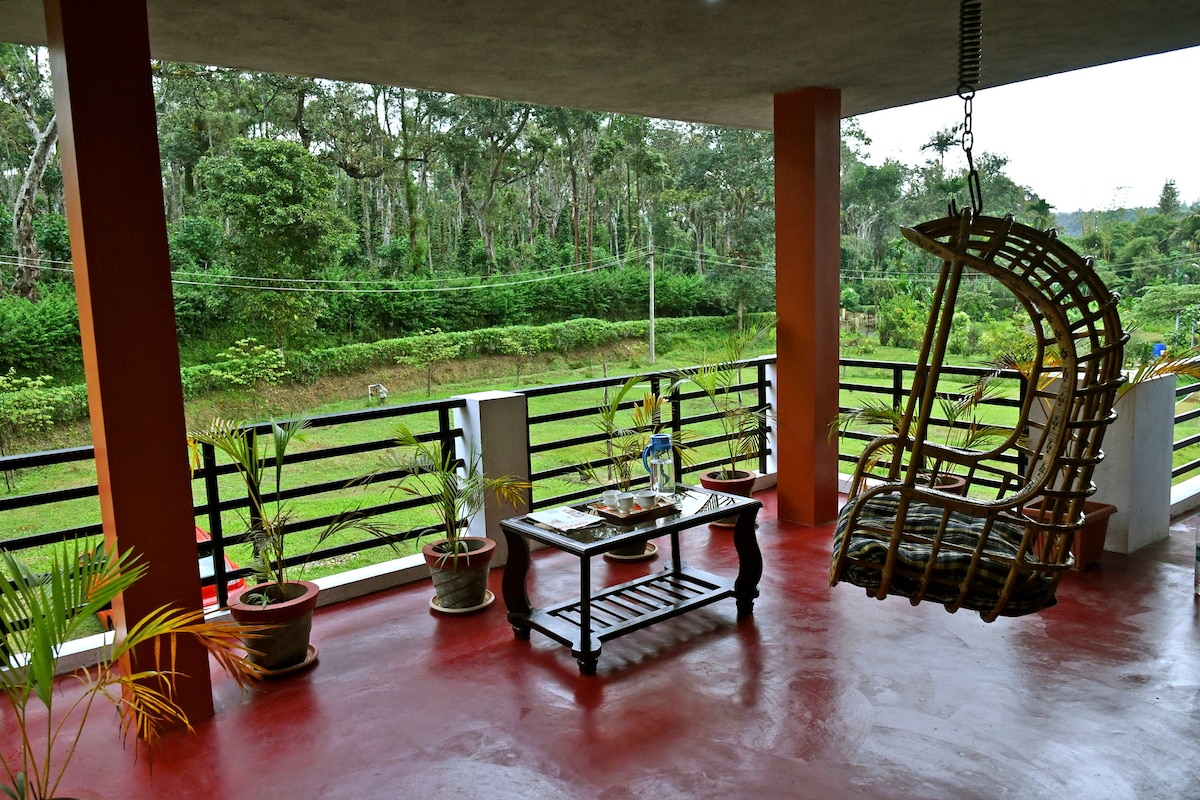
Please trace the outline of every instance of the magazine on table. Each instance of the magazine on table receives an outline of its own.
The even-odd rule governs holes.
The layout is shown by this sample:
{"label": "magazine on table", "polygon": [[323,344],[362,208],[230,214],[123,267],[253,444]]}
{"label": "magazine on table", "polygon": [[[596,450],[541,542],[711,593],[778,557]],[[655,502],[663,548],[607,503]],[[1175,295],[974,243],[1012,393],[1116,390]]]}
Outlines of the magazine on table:
{"label": "magazine on table", "polygon": [[570,507],[565,506],[556,508],[532,512],[528,514],[527,518],[538,524],[560,531],[570,531],[592,526],[604,521],[599,517]]}

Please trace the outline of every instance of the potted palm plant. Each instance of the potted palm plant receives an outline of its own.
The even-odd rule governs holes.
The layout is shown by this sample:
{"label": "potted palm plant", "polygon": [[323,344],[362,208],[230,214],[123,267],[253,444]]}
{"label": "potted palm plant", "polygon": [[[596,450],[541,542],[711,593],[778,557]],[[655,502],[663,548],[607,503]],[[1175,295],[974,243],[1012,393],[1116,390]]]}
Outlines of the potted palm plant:
{"label": "potted palm plant", "polygon": [[[615,392],[605,394],[604,402],[599,406],[596,426],[604,437],[600,442],[602,461],[581,465],[580,471],[585,481],[612,488],[622,493],[632,491],[635,469],[639,469],[643,462],[643,453],[652,435],[660,430],[660,420],[664,401],[662,397],[648,391],[628,409],[628,418],[623,416],[628,399],[644,378],[635,375],[631,377]],[[654,544],[639,542],[606,554],[619,559],[635,559],[653,554],[656,550]],[[682,446],[677,439],[673,443],[678,451]]]}
{"label": "potted palm plant", "polygon": [[394,440],[404,449],[399,452],[392,451],[385,456],[383,467],[404,470],[404,475],[392,489],[410,494],[429,496],[437,524],[429,529],[429,534],[442,537],[425,545],[421,551],[431,572],[436,595],[429,604],[436,610],[449,613],[463,613],[480,609],[490,604],[495,597],[487,588],[487,579],[496,543],[489,538],[464,536],[461,529],[465,521],[479,512],[490,494],[514,508],[524,499],[524,492],[530,488],[529,482],[510,475],[492,478],[483,474],[481,452],[473,445],[469,445],[466,461],[461,464],[455,454],[443,449],[435,442],[420,438],[404,425],[400,425]]}
{"label": "potted palm plant", "polygon": [[[200,642],[240,687],[261,674],[261,668],[241,654],[244,636],[255,635],[231,621],[205,621],[201,611],[186,612],[163,607],[133,624],[125,635],[116,637],[103,651],[98,664],[73,673],[83,690],[73,699],[54,689],[59,657],[63,644],[79,635],[80,627],[147,572],[129,553],[94,556],[78,542],[53,551],[49,571],[40,574],[8,550],[0,552],[0,667],[0,687],[11,709],[9,721],[20,732],[21,746],[16,752],[0,751],[6,786],[0,787],[10,800],[45,800],[56,796],[81,731],[99,698],[113,701],[123,739],[132,732],[152,749],[167,728],[181,727],[192,730],[186,714],[174,699],[176,644],[188,636]],[[138,652],[153,652],[152,663],[138,662]],[[56,707],[55,700],[69,701],[69,708]]]}
{"label": "potted palm plant", "polygon": [[744,405],[736,388],[741,382],[742,363],[751,349],[773,333],[774,320],[762,324],[755,324],[729,335],[724,344],[724,358],[718,361],[676,373],[672,391],[689,384],[697,388],[714,413],[723,431],[723,456],[721,466],[700,475],[701,484],[709,489],[747,496],[751,494],[757,475],[755,471],[741,468],[741,462],[754,456],[760,445],[767,418],[766,410]]}
{"label": "potted palm plant", "polygon": [[[991,380],[996,373],[990,373],[968,385],[966,393],[939,396],[937,401],[941,414],[941,444],[961,449],[979,449],[989,443],[1002,440],[1010,433],[1009,429],[985,423],[979,416],[979,409],[986,399],[1000,395],[1000,389]],[[869,400],[862,406],[841,411],[830,426],[830,438],[852,427],[874,427],[891,434],[899,434],[904,415],[902,410],[881,400]],[[967,478],[948,469],[923,469],[929,465],[924,463],[920,482],[938,490],[956,494],[965,494],[967,490]],[[877,453],[881,459],[891,456],[891,448],[881,448]]]}
{"label": "potted palm plant", "polygon": [[[1200,353],[1194,348],[1182,348],[1173,352],[1162,352],[1142,360],[1133,368],[1126,371],[1126,382],[1119,388],[1115,408],[1118,413],[1118,424],[1122,423],[1122,399],[1131,390],[1140,384],[1170,375],[1200,380]],[[1093,499],[1083,503],[1083,522],[1072,541],[1071,550],[1075,560],[1074,569],[1083,570],[1100,561],[1105,548],[1109,525],[1109,518],[1119,510],[1111,503]],[[1020,350],[1000,355],[993,364],[994,368],[1015,370],[1028,380],[1034,372],[1035,363],[1029,352]],[[1046,389],[1058,378],[1054,370],[1060,363],[1056,351],[1050,351],[1043,360],[1043,365],[1051,369],[1041,371],[1037,388]],[[1035,519],[1043,520],[1052,501],[1047,498],[1040,498],[1021,509],[1023,513]],[[1110,432],[1106,441],[1111,440],[1114,432]],[[1105,465],[1115,463],[1106,460]]]}
{"label": "potted palm plant", "polygon": [[[265,483],[268,460],[259,447],[254,427],[217,418],[206,429],[189,432],[191,444],[209,444],[224,453],[232,462],[246,489],[251,504],[246,535],[252,546],[254,575],[258,581],[231,598],[229,607],[234,619],[252,626],[271,626],[255,643],[254,660],[270,675],[283,674],[315,663],[318,654],[310,639],[312,617],[319,595],[319,587],[314,582],[291,578],[286,553],[286,535],[294,513],[281,492],[286,450],[308,425],[308,420],[301,418],[284,423],[270,422],[273,483],[269,489]],[[375,535],[384,536],[355,507],[341,510],[331,518],[317,536],[313,549],[335,534],[354,527]]]}

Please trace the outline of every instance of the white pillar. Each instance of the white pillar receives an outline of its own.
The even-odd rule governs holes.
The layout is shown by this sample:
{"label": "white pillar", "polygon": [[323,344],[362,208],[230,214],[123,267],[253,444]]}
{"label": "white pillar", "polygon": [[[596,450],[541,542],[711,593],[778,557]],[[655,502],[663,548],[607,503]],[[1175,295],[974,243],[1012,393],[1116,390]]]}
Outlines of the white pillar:
{"label": "white pillar", "polygon": [[[494,478],[509,474],[528,481],[530,470],[528,443],[527,400],[523,394],[500,391],[489,391],[462,396],[466,403],[466,408],[455,410],[455,424],[463,430],[465,442],[460,442],[460,447],[478,447],[482,458],[482,468],[485,475]],[[489,496],[482,512],[468,522],[467,535],[489,537],[497,542],[494,566],[504,565],[507,560],[507,546],[499,524],[501,519],[529,513],[529,495],[526,491],[524,500],[516,509],[500,503],[495,497]],[[470,454],[460,449],[459,456],[466,461]]]}
{"label": "white pillar", "polygon": [[1118,510],[1109,520],[1105,549],[1117,552],[1129,553],[1168,536],[1170,523],[1172,453],[1174,420],[1175,376],[1167,375],[1135,385],[1116,402],[1117,419],[1105,432],[1103,442],[1104,460],[1096,467],[1093,478],[1098,489],[1092,500],[1113,504]]}
{"label": "white pillar", "polygon": [[779,422],[777,413],[778,405],[778,397],[777,392],[778,384],[777,363],[766,364],[765,377],[768,384],[766,397],[769,417],[769,430],[767,434],[765,443],[770,452],[767,458],[766,470],[756,481],[754,490],[777,486],[778,470],[779,442],[778,428]]}

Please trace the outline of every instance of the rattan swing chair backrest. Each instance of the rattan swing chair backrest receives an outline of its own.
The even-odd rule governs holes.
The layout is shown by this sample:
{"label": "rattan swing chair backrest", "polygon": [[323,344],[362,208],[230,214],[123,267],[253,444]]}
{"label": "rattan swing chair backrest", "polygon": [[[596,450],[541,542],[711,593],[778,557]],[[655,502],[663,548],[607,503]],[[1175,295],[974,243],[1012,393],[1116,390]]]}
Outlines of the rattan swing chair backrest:
{"label": "rattan swing chair backrest", "polygon": [[[978,611],[986,621],[1036,612],[1054,603],[1058,581],[1071,564],[1070,543],[1083,521],[1084,500],[1094,491],[1091,473],[1102,457],[1100,445],[1121,385],[1124,336],[1116,308],[1117,298],[1096,275],[1091,260],[1079,256],[1049,232],[1040,232],[1011,219],[976,216],[970,210],[902,230],[907,239],[942,259],[941,272],[909,396],[894,432],[869,443],[858,461],[849,499],[839,518],[831,568],[831,585],[846,581],[866,588],[874,597],[907,596],[914,605],[924,600],[942,603],[951,612],[964,608]],[[932,434],[940,378],[963,272],[978,272],[1000,281],[1028,314],[1035,339],[1016,425],[982,450],[940,444]],[[960,495],[931,487],[930,475],[955,474],[967,482]],[[1042,509],[1036,520],[1021,511],[1036,501]]]}

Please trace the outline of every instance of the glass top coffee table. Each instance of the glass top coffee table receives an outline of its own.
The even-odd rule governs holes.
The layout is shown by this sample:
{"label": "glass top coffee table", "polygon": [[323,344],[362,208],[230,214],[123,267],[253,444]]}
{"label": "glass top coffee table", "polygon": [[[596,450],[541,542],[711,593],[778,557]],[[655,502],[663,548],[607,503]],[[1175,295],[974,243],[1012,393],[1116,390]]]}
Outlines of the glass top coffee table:
{"label": "glass top coffee table", "polygon": [[[578,530],[562,531],[540,525],[525,516],[501,521],[509,552],[502,585],[508,619],[518,639],[528,639],[532,628],[571,648],[583,674],[595,674],[602,643],[728,597],[734,596],[739,617],[751,614],[762,572],[762,559],[755,533],[755,518],[762,504],[757,500],[681,485],[675,496],[676,511],[665,516],[621,526],[605,521]],[[580,559],[580,597],[541,608],[532,608],[526,586],[530,560],[529,541],[539,542],[575,555]],[[665,570],[593,592],[591,585],[591,558],[614,550],[669,535],[671,543],[671,559]],[[682,530],[736,516],[733,536],[739,563],[738,577],[731,580],[689,566],[682,560],[679,535]],[[588,512],[586,504],[574,508]]]}

